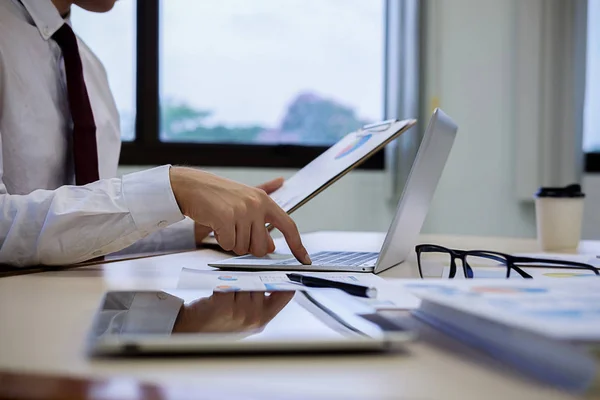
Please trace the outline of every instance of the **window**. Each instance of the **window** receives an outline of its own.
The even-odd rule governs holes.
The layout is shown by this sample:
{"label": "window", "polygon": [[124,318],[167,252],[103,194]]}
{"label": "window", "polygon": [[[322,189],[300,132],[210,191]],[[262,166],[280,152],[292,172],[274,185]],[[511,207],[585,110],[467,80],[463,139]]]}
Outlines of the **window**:
{"label": "window", "polygon": [[588,23],[586,81],[586,90],[584,116],[584,151],[587,153],[586,158],[586,170],[590,172],[600,172],[600,77],[598,73],[600,70],[600,0],[588,0]]}
{"label": "window", "polygon": [[[210,1],[184,0],[147,0],[135,2],[118,1],[114,10],[103,16],[74,11],[73,19],[76,30],[105,64],[122,119],[124,141],[121,156],[122,164],[149,165],[168,163],[214,166],[302,167],[347,133],[363,125],[383,118],[385,1],[343,0],[232,0]],[[383,168],[383,151],[364,165],[368,168]],[[134,23],[130,20],[137,17],[137,41],[133,42]]]}
{"label": "window", "polygon": [[136,63],[135,52],[136,46],[135,42],[136,28],[135,20],[136,0],[117,1],[112,11],[104,14],[87,12],[77,7],[73,7],[71,17],[74,29],[80,37],[95,53],[102,61],[106,70],[109,82],[121,119],[121,136],[123,141],[131,141],[135,139],[135,67]]}
{"label": "window", "polygon": [[313,146],[329,146],[347,133],[382,117],[383,31],[383,5],[381,1],[347,0],[222,0],[218,2],[199,2],[195,0],[168,0],[161,3],[160,81],[161,119],[161,140],[170,141],[260,144],[293,144]]}

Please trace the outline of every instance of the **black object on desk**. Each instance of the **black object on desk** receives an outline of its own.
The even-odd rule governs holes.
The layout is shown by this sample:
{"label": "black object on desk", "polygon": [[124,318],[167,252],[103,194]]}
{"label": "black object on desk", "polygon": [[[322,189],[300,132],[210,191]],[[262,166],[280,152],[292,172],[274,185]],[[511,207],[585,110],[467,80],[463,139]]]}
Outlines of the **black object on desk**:
{"label": "black object on desk", "polygon": [[302,284],[308,287],[331,288],[339,289],[351,295],[360,297],[373,298],[377,296],[377,288],[331,280],[322,278],[294,273],[291,273],[286,275],[290,281]]}

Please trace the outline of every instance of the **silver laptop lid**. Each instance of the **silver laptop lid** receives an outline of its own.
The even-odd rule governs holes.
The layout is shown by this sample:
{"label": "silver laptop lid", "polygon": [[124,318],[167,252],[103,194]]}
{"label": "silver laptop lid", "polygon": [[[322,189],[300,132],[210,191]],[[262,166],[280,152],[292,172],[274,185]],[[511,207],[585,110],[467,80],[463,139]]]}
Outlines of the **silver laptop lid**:
{"label": "silver laptop lid", "polygon": [[428,212],[429,207],[455,139],[458,127],[441,109],[435,109],[420,145],[408,178],[400,198],[394,218],[389,228],[376,265],[374,272],[378,273],[405,261],[415,245]]}

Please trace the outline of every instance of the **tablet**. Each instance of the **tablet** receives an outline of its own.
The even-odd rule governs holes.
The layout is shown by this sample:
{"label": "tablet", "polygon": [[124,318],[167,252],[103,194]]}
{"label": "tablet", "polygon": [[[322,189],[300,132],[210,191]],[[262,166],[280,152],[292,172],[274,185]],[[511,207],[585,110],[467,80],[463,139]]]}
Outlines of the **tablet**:
{"label": "tablet", "polygon": [[385,351],[395,348],[413,337],[412,333],[399,327],[379,322],[374,311],[368,306],[343,292],[333,289],[323,289],[291,291],[241,291],[224,281],[220,291],[186,290],[136,291],[113,291],[106,293],[96,314],[88,340],[88,351],[91,356],[128,356],[158,354],[272,353]]}
{"label": "tablet", "polygon": [[386,145],[416,124],[416,120],[391,120],[365,126],[361,129],[347,135],[291,177],[285,181],[281,188],[271,194],[271,198],[287,213],[292,213],[349,172],[367,160]]}

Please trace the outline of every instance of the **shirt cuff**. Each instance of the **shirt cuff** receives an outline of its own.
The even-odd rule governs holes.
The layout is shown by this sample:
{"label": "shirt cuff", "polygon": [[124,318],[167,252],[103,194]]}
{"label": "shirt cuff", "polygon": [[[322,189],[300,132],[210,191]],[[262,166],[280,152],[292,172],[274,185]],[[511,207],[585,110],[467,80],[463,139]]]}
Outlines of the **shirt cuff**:
{"label": "shirt cuff", "polygon": [[172,334],[178,316],[184,304],[183,299],[162,291],[157,292],[151,291],[125,292],[114,291],[106,294],[102,309],[97,318],[94,330],[97,336],[112,335],[138,335],[142,334],[165,335]]}
{"label": "shirt cuff", "polygon": [[172,190],[169,175],[170,165],[162,166],[138,172],[124,175],[122,179],[122,189],[124,198],[137,229],[146,232],[162,228],[184,219],[184,217],[179,208]]}
{"label": "shirt cuff", "polygon": [[129,310],[129,314],[124,322],[120,332],[123,334],[157,334],[170,335],[173,331],[178,315],[184,303],[182,299],[165,292],[145,292],[141,291],[136,293]]}
{"label": "shirt cuff", "polygon": [[193,249],[197,247],[195,235],[195,222],[189,218],[185,218],[184,220],[168,228],[169,237],[163,240],[168,243],[169,248],[177,250]]}

